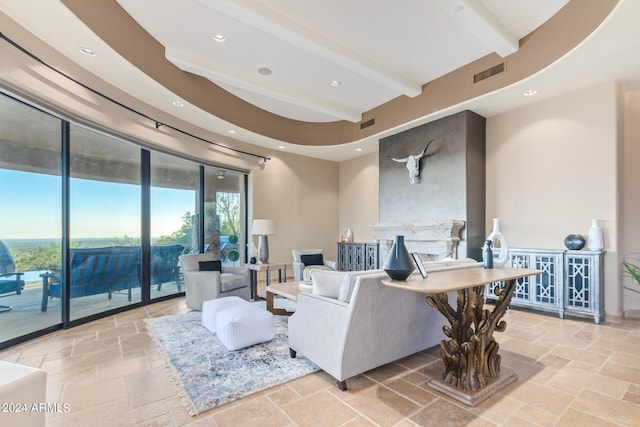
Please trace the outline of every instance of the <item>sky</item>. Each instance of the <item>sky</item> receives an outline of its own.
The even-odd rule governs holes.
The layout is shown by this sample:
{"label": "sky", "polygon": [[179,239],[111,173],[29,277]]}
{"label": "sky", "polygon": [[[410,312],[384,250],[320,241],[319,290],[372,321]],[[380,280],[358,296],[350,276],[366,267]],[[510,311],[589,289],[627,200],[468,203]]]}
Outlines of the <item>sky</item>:
{"label": "sky", "polygon": [[[61,234],[61,179],[57,176],[0,169],[0,189],[2,193],[3,207],[0,211],[0,238],[59,238]],[[135,185],[76,179],[72,179],[70,204],[71,222],[71,238],[106,237],[140,237],[140,187]],[[152,237],[171,234],[179,229],[185,212],[195,212],[195,191],[152,187],[151,193]]]}

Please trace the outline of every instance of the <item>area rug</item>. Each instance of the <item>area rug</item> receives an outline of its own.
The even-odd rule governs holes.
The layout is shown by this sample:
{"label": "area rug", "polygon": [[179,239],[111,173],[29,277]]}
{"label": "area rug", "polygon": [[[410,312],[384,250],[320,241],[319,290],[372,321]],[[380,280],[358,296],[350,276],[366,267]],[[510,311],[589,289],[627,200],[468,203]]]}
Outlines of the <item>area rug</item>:
{"label": "area rug", "polygon": [[260,391],[306,375],[319,370],[317,366],[300,356],[294,359],[290,358],[287,333],[288,329],[286,316],[274,316],[275,326],[275,338],[270,342],[256,345],[236,351],[228,351],[217,337],[201,325],[201,312],[188,312],[188,313],[150,319],[146,319],[148,333],[155,341],[164,357],[179,391],[182,401],[192,416]]}

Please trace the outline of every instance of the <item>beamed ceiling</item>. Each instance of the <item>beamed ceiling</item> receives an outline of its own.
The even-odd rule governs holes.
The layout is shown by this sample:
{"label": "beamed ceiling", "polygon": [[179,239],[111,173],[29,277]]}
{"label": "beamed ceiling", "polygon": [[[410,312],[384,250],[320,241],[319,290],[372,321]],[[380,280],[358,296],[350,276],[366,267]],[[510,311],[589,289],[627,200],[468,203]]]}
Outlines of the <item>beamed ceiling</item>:
{"label": "beamed ceiling", "polygon": [[[35,0],[0,0],[2,12],[89,72],[148,105],[216,134],[272,149],[339,161],[377,150],[377,139],[468,108],[486,117],[599,82],[619,80],[627,91],[640,88],[640,31],[636,23],[640,15],[640,2],[633,0],[409,0],[394,2],[359,0],[340,1],[256,0],[67,0],[43,2]],[[96,54],[93,58],[80,53],[79,48],[91,49]],[[529,90],[537,91],[536,96],[523,96]]]}

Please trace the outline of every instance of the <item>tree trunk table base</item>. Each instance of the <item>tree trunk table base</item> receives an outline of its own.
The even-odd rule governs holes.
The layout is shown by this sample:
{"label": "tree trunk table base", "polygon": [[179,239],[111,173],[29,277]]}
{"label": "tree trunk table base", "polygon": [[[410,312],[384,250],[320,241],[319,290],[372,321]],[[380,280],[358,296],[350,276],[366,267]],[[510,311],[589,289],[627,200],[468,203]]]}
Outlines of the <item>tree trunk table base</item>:
{"label": "tree trunk table base", "polygon": [[475,406],[488,398],[506,386],[517,380],[518,376],[514,371],[503,366],[499,377],[491,379],[486,386],[481,389],[474,391],[466,391],[449,385],[437,379],[432,379],[426,384],[431,388],[470,406]]}
{"label": "tree trunk table base", "polygon": [[[501,357],[499,353],[499,344],[494,338],[494,333],[504,331],[508,324],[502,319],[508,309],[518,278],[539,274],[539,270],[508,268],[486,269],[475,267],[472,268],[435,272],[426,278],[406,281],[404,285],[397,281],[383,281],[386,285],[415,292],[425,293],[427,305],[438,310],[450,324],[443,326],[443,332],[446,338],[441,341],[441,356],[444,369],[440,379],[432,380],[428,385],[470,406],[476,405],[517,379],[517,375],[511,370],[501,368]],[[485,289],[487,285],[494,287],[494,293],[499,297],[492,311],[484,308]],[[449,301],[449,294],[455,290],[457,294],[455,309]],[[501,290],[498,285],[501,280],[505,283]]]}

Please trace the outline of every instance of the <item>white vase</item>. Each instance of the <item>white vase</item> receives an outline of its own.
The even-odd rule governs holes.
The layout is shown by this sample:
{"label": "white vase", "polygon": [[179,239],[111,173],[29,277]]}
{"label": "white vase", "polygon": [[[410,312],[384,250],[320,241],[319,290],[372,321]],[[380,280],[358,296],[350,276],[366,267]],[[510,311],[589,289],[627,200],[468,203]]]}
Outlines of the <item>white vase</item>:
{"label": "white vase", "polygon": [[589,230],[588,237],[588,249],[596,251],[604,249],[603,242],[603,234],[602,230],[599,226],[597,219],[593,219],[592,224]]}
{"label": "white vase", "polygon": [[493,245],[493,257],[494,255],[493,266],[496,267],[502,267],[506,266],[509,261],[509,255],[508,246],[506,240],[500,230],[500,222],[499,218],[493,218],[493,229],[491,233],[487,236],[486,240],[490,240]]}

